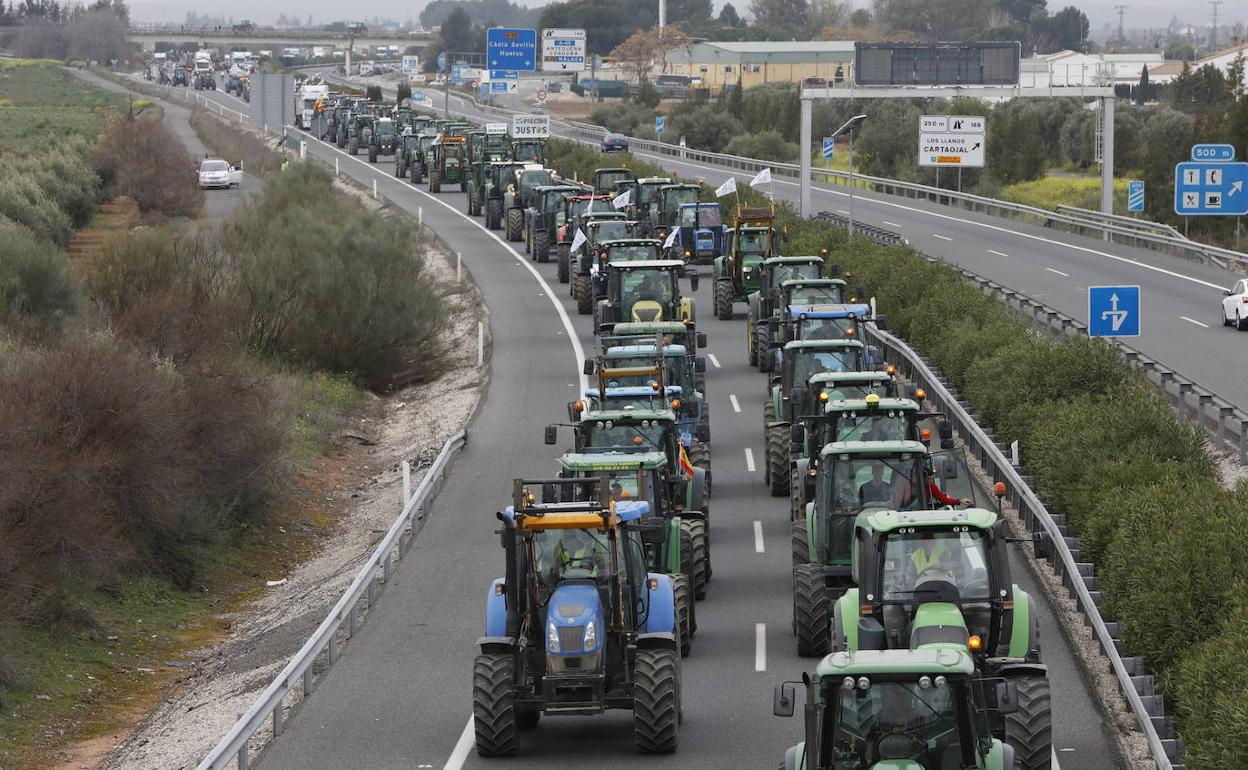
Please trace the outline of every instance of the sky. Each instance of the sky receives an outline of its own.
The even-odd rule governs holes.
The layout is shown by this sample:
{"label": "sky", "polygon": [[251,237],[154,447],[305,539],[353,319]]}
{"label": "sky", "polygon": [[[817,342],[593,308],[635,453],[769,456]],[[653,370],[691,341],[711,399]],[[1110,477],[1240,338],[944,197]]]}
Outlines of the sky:
{"label": "sky", "polygon": [[[250,19],[260,24],[271,24],[280,13],[297,14],[305,18],[309,13],[320,23],[344,18],[344,4],[337,0],[217,0],[208,6],[188,0],[131,0],[132,19],[139,22],[176,23],[184,20],[188,11]],[[1177,8],[1173,0],[1075,0],[1071,2],[1048,0],[1052,10],[1072,3],[1087,13],[1094,33],[1107,23],[1116,26],[1117,18],[1113,7],[1123,1],[1129,6],[1125,19],[1126,28],[1164,27],[1175,14],[1184,22],[1200,26],[1207,25],[1210,20],[1210,10],[1207,2],[1188,3]],[[350,4],[351,19],[363,19],[375,16],[405,19],[416,19],[427,0],[356,0]],[[1248,4],[1240,0],[1227,0],[1219,10],[1220,24],[1238,21],[1248,24]],[[519,0],[523,4],[533,7],[544,5],[551,0]],[[749,6],[749,0],[736,0],[737,9],[743,11]],[[870,0],[854,0],[855,6],[870,7]],[[717,10],[727,0],[713,0]]]}

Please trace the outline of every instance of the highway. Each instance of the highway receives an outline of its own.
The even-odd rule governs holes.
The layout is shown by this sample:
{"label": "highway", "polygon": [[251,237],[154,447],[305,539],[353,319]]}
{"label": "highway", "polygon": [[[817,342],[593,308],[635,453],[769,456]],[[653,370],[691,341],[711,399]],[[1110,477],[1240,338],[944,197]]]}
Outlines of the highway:
{"label": "highway", "polygon": [[[491,379],[486,399],[471,428],[469,443],[435,504],[432,515],[375,614],[260,762],[264,768],[344,767],[385,768],[486,766],[470,749],[470,674],[489,581],[503,571],[494,512],[507,504],[512,477],[549,474],[563,448],[542,445],[541,426],[564,419],[566,402],[576,396],[580,356],[594,347],[588,318],[576,315],[565,285],[556,284],[553,264],[536,265],[466,215],[463,194],[432,195],[393,177],[390,163],[370,164],[322,143],[309,140],[308,152],[369,186],[376,179],[380,191],[413,215],[422,206],[425,220],[463,258],[490,309],[492,341]],[[797,658],[789,628],[791,609],[789,529],[786,500],[769,497],[761,477],[763,377],[745,364],[742,321],[720,322],[711,315],[710,281],[697,293],[699,328],[709,333],[708,391],[712,409],[713,465],[717,478],[711,512],[716,570],[707,600],[698,606],[699,633],[683,668],[685,722],[677,755],[641,759],[634,753],[628,712],[613,712],[603,717],[548,719],[522,739],[520,754],[508,766],[543,767],[589,761],[608,766],[775,767],[787,746],[800,740],[801,719],[777,719],[770,714],[772,686],[812,668],[815,661]],[[1041,620],[1055,698],[1054,746],[1064,768],[1103,768],[1113,764],[1103,721],[1046,606]],[[232,109],[246,109],[238,99],[219,91],[204,94]],[[1035,597],[1044,595],[1018,567],[1015,576]]]}

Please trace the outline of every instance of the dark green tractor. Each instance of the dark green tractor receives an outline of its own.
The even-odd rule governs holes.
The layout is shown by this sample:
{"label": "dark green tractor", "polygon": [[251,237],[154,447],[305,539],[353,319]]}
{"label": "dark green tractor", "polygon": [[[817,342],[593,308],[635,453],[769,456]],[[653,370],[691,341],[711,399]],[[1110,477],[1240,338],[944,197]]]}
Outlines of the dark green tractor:
{"label": "dark green tractor", "polygon": [[[572,275],[584,269],[587,279],[589,266],[598,243],[603,240],[633,237],[636,223],[628,219],[624,213],[617,211],[593,211],[567,219],[559,231],[557,278],[562,283],[572,283]],[[575,284],[571,288],[572,295],[576,297]],[[575,251],[571,246],[579,241]]]}
{"label": "dark green tractor", "polygon": [[395,160],[395,174],[400,177],[407,176],[413,184],[419,184],[424,181],[427,171],[427,162],[430,155],[430,149],[437,136],[430,134],[421,134],[413,133],[404,135],[396,145]]}
{"label": "dark green tractor", "polygon": [[701,185],[689,183],[674,183],[658,186],[655,192],[656,197],[651,207],[652,236],[664,241],[673,229],[679,227],[680,207],[698,203],[701,192]]}
{"label": "dark green tractor", "polygon": [[734,227],[728,231],[728,242],[725,247],[725,254],[715,260],[714,312],[720,320],[732,320],[734,302],[745,301],[749,295],[759,289],[762,263],[778,255],[777,241],[783,236],[775,229],[775,207],[745,207],[738,205],[734,218]]}
{"label": "dark green tractor", "polygon": [[504,194],[503,210],[505,236],[508,241],[517,242],[525,239],[526,225],[526,211],[535,205],[536,188],[556,184],[552,170],[528,164],[525,169],[517,174],[515,181]]}
{"label": "dark green tractor", "polygon": [[750,364],[757,365],[759,350],[766,351],[770,343],[759,345],[760,326],[765,324],[777,311],[777,302],[783,282],[794,279],[819,279],[823,269],[823,258],[815,256],[796,257],[773,257],[761,263],[758,289],[748,294],[746,299],[748,310],[746,329],[747,356]]}
{"label": "dark green tractor", "polygon": [[489,162],[484,192],[484,218],[486,227],[491,230],[501,229],[505,218],[505,204],[508,191],[516,185],[519,173],[526,167],[523,163],[507,160]]}
{"label": "dark green tractor", "polygon": [[617,188],[621,193],[625,190],[630,191],[630,201],[625,211],[630,218],[638,220],[640,228],[640,234],[649,237],[653,235],[653,223],[656,215],[658,198],[660,188],[674,183],[671,178],[649,177],[617,183]]}
{"label": "dark green tractor", "polygon": [[429,171],[429,193],[440,193],[443,185],[459,185],[461,192],[466,190],[466,138],[441,135],[431,145],[432,158]]}
{"label": "dark green tractor", "polygon": [[[848,290],[843,280],[828,278],[802,278],[785,280],[764,308],[751,306],[751,315],[757,314],[756,320],[752,319],[753,332],[747,343],[752,345],[751,363],[755,363],[761,371],[769,371],[774,362],[774,349],[792,339],[810,338],[812,335],[801,335],[802,329],[793,327],[795,310],[798,317],[814,308],[820,308],[845,301]],[[838,324],[846,333],[853,325],[853,319],[849,319],[849,325]],[[845,307],[851,316],[856,306]],[[846,334],[836,334],[837,339],[850,336]],[[811,323],[809,331],[814,331],[817,324]]]}
{"label": "dark green tractor", "polygon": [[[684,262],[672,260],[608,261],[598,265],[599,275],[595,282],[602,281],[603,295],[595,304],[594,330],[596,334],[610,334],[615,324],[630,321],[648,322],[673,320],[695,324],[695,307],[693,297],[682,297],[679,280],[684,273]],[[696,292],[699,276],[695,273],[690,275],[691,291]]]}
{"label": "dark green tractor", "polygon": [[[506,152],[501,149],[487,147],[481,148],[471,163],[467,191],[467,213],[471,216],[481,216],[484,212],[486,203],[492,184],[492,178],[493,168],[496,163],[505,162],[510,165],[511,161],[506,161]],[[501,204],[501,195],[498,199]]]}
{"label": "dark green tractor", "polygon": [[633,173],[629,168],[598,168],[594,170],[592,177],[592,185],[594,193],[600,195],[609,195],[613,197],[618,194],[617,184],[621,182],[631,182],[635,177]]}
{"label": "dark green tractor", "polygon": [[510,158],[518,162],[529,164],[546,165],[546,142],[542,139],[512,139],[510,143]]}
{"label": "dark green tractor", "polygon": [[534,188],[530,207],[525,210],[525,239],[526,253],[537,262],[549,262],[552,245],[556,242],[558,229],[564,222],[565,202],[567,197],[579,193],[581,188],[574,185],[562,185],[556,184]]}
{"label": "dark green tractor", "polygon": [[357,155],[362,147],[366,147],[370,145],[376,117],[370,114],[355,113],[349,123],[347,146],[347,151],[353,156]]}
{"label": "dark green tractor", "polygon": [[395,122],[390,118],[382,117],[375,120],[369,139],[368,150],[369,163],[376,163],[379,156],[384,155],[393,155],[398,141],[397,127]]}

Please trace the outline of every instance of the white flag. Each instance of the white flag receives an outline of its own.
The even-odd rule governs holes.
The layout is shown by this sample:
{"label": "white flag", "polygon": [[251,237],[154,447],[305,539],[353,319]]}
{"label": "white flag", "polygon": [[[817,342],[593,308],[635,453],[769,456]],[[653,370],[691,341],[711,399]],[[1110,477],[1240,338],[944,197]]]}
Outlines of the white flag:
{"label": "white flag", "polygon": [[570,250],[574,252],[583,244],[587,242],[587,238],[581,229],[578,227],[570,247]]}
{"label": "white flag", "polygon": [[772,181],[770,168],[764,168],[750,181],[749,186],[755,188],[764,185],[769,185]]}
{"label": "white flag", "polygon": [[612,199],[612,206],[617,210],[626,208],[631,202],[631,189],[629,189]]}
{"label": "white flag", "polygon": [[736,193],[736,181],[735,177],[729,177],[725,182],[718,187],[715,191],[716,197],[723,197],[727,195]]}
{"label": "white flag", "polygon": [[665,249],[671,248],[674,246],[678,230],[674,227],[667,237],[663,245]]}

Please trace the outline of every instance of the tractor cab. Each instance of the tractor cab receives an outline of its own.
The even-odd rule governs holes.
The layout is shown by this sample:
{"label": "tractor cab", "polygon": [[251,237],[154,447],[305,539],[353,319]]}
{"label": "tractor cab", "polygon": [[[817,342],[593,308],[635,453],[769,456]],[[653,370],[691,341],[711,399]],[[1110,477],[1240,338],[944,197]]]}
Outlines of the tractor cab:
{"label": "tractor cab", "polygon": [[[774,318],[778,313],[785,285],[794,280],[818,280],[823,268],[823,258],[812,257],[774,257],[766,260],[759,266],[759,288],[747,296],[748,314],[746,329],[747,355],[750,363],[765,370],[767,354],[775,337]],[[840,301],[838,292],[834,301]]]}
{"label": "tractor cab", "polygon": [[352,116],[348,129],[347,151],[353,156],[358,155],[360,148],[366,148],[370,145],[374,124],[376,119],[373,115],[356,111]]}
{"label": "tractor cab", "polygon": [[526,212],[535,205],[535,189],[555,184],[552,170],[533,164],[525,164],[523,170],[516,172],[515,177],[505,190],[503,204],[503,224],[505,231],[505,236],[508,241],[517,242],[524,239],[526,228]]}
{"label": "tractor cab", "polygon": [[[608,481],[601,478],[514,480],[512,505],[498,513],[506,574],[492,582],[487,598],[485,631],[473,669],[473,705],[477,753],[493,757],[515,753],[518,729],[535,727],[542,715],[595,715],[612,708],[634,709],[634,739],[639,749],[650,754],[674,751],[679,724],[679,614],[688,610],[678,604],[671,576],[648,570],[647,550],[666,540],[665,521],[653,515],[648,501],[612,501]],[[657,703],[675,703],[675,708],[657,709]]]}
{"label": "tractor cab", "polygon": [[683,259],[686,263],[699,264],[713,264],[715,260],[723,254],[724,240],[726,229],[719,204],[714,202],[708,203],[688,203],[679,205],[674,224],[677,234],[673,243],[671,257]]}
{"label": "tractor cab", "polygon": [[[617,388],[650,388],[653,394],[667,397],[662,408],[671,408],[678,416],[682,434],[691,435],[703,444],[709,444],[709,413],[705,413],[705,401],[698,387],[697,376],[705,371],[705,360],[690,354],[683,345],[664,344],[661,337],[653,336],[647,341],[634,338],[603,337],[603,351],[595,363],[599,379],[597,398],[601,401],[609,401]],[[630,398],[640,397],[630,392]]]}
{"label": "tractor cab", "polygon": [[[599,272],[605,271],[605,283],[604,296],[595,307],[595,329],[597,333],[608,332],[616,323],[627,321],[695,320],[693,299],[681,295],[679,279],[684,269],[684,263],[671,260],[608,262],[599,265]],[[692,288],[696,292],[697,274],[691,276]]]}
{"label": "tractor cab", "polygon": [[616,168],[599,168],[594,170],[592,177],[592,187],[596,195],[613,196],[617,193],[617,183],[631,181],[635,178],[633,172],[627,168],[620,167]]}
{"label": "tractor cab", "polygon": [[462,136],[448,135],[444,133],[436,138],[431,147],[433,157],[429,172],[429,193],[439,193],[443,184],[459,185],[462,192],[466,185],[466,139]]}
{"label": "tractor cab", "polygon": [[482,165],[481,176],[483,183],[481,193],[482,202],[477,206],[477,213],[484,213],[486,228],[493,230],[501,229],[504,223],[506,198],[514,188],[518,175],[525,168],[524,164],[504,159],[492,159]]}
{"label": "tractor cab", "polygon": [[665,241],[672,229],[679,226],[679,212],[683,205],[698,204],[701,192],[701,185],[689,183],[674,183],[658,187],[653,208],[655,212],[652,223],[655,237]]}
{"label": "tractor cab", "polygon": [[376,120],[372,143],[378,153],[388,155],[393,154],[398,133],[397,125],[392,118],[381,117]]}
{"label": "tractor cab", "polygon": [[421,179],[421,137],[407,127],[396,142],[395,157],[395,176],[400,178],[409,177],[413,183],[419,183]]}
{"label": "tractor cab", "polygon": [[566,200],[580,191],[578,186],[568,184],[541,185],[533,188],[529,199],[532,203],[525,209],[525,235],[526,251],[535,259],[540,262],[548,261],[551,246],[556,242],[558,231],[565,221]]}
{"label": "tractor cab", "polygon": [[624,182],[617,183],[617,189],[622,193],[626,189],[631,191],[630,203],[627,209],[631,217],[636,218],[641,224],[643,233],[650,235],[654,231],[652,226],[656,215],[656,206],[658,198],[658,192],[661,187],[672,184],[673,180],[669,178],[647,177]]}
{"label": "tractor cab", "polygon": [[746,207],[738,205],[734,218],[734,226],[727,232],[724,255],[715,260],[715,292],[716,316],[723,320],[731,320],[734,302],[747,300],[750,294],[759,290],[763,263],[778,255],[776,240],[788,237],[775,231],[775,205],[764,207]]}
{"label": "tractor cab", "polygon": [[510,149],[510,157],[517,162],[544,165],[546,161],[546,144],[544,140],[536,139],[512,139]]}

